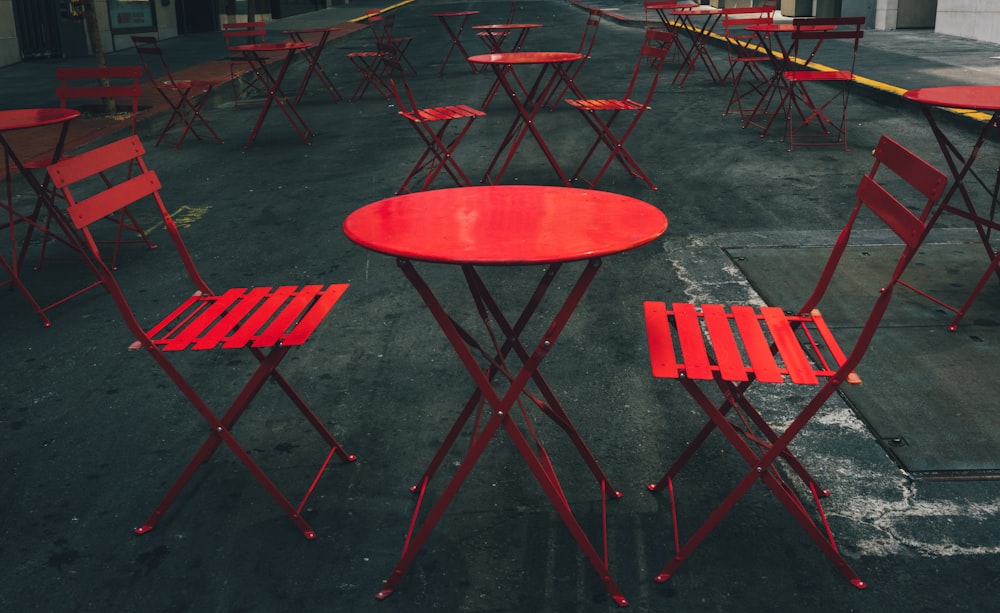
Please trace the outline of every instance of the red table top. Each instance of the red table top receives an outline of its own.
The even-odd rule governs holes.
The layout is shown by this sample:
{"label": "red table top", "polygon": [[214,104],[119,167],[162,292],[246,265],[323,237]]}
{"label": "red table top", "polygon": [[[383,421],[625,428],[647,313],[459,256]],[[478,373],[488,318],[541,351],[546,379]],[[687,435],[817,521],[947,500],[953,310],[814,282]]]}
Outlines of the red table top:
{"label": "red table top", "polygon": [[646,8],[653,10],[662,10],[679,9],[699,7],[702,5],[692,2],[662,1],[664,2],[646,2],[645,4]]}
{"label": "red table top", "polygon": [[80,111],[66,108],[35,108],[32,109],[0,110],[0,131],[22,129],[56,124],[68,121],[80,116]]}
{"label": "red table top", "polygon": [[297,29],[285,30],[281,32],[284,34],[294,34],[316,33],[331,32],[336,31],[341,29],[340,27],[334,26],[329,27],[313,28],[301,29]]}
{"label": "red table top", "polygon": [[[786,33],[795,32],[796,26],[791,23],[786,22],[784,23],[777,23],[747,26],[745,29],[749,31],[759,32]],[[826,24],[822,25],[808,25],[800,26],[800,29],[810,31],[823,31],[836,29],[835,25]]]}
{"label": "red table top", "polygon": [[953,108],[989,111],[1000,111],[1000,86],[943,86],[910,90],[904,93],[904,98],[923,104]]}
{"label": "red table top", "polygon": [[237,45],[230,47],[230,51],[248,52],[257,51],[270,52],[292,50],[314,46],[314,43],[304,42],[265,42],[260,43]]}
{"label": "red table top", "polygon": [[449,17],[468,16],[475,15],[480,13],[480,11],[474,10],[468,10],[466,11],[447,12],[441,13],[437,13],[431,14],[431,16],[438,17]]}
{"label": "red table top", "polygon": [[498,30],[521,29],[530,29],[542,27],[542,24],[536,23],[513,23],[509,24],[501,24],[479,25],[473,26],[472,29],[477,30]]}
{"label": "red table top", "polygon": [[545,186],[478,186],[425,191],[388,198],[365,206],[349,215],[342,226],[347,237],[362,247],[392,256],[438,263],[479,265],[515,265],[578,261],[623,252],[649,243],[664,233],[668,222],[663,212],[648,203],[623,195],[585,189]]}
{"label": "red table top", "polygon": [[671,15],[680,16],[698,16],[722,14],[724,9],[707,6],[698,6],[690,8],[684,8],[683,6],[671,11]]}
{"label": "red table top", "polygon": [[534,64],[567,62],[579,60],[583,58],[582,54],[570,52],[509,52],[505,53],[485,54],[470,56],[468,62],[487,64],[501,64],[505,65],[518,64]]}

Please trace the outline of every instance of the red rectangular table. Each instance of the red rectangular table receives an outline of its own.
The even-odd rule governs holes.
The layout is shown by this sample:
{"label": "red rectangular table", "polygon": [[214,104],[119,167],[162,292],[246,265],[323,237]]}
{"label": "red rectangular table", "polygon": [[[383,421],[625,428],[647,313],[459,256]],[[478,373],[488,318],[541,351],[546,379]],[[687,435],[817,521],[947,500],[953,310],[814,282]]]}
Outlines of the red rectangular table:
{"label": "red rectangular table", "polygon": [[[608,569],[606,500],[622,496],[612,486],[539,369],[597,273],[603,257],[634,249],[653,241],[665,232],[668,220],[660,210],[644,202],[618,194],[559,187],[523,186],[488,186],[445,189],[414,193],[378,201],[353,212],[344,222],[344,233],[359,246],[397,258],[397,263],[424,302],[477,386],[417,484],[410,489],[419,496],[400,560],[376,596],[381,599],[392,594],[493,437],[501,430],[508,436],[613,599],[621,606],[628,604]],[[602,493],[603,558],[574,516],[528,409],[535,408],[537,417],[547,417],[565,432],[596,480]],[[458,325],[466,318],[449,314],[418,271],[415,262],[457,266],[465,278],[475,310],[487,331],[476,335]],[[506,317],[479,270],[498,266],[547,266],[539,282],[516,319]],[[564,264],[582,263],[582,272],[565,294],[544,334],[533,344],[522,337],[532,317],[550,309],[538,309],[548,290],[562,287],[555,279]],[[452,478],[421,523],[421,509],[430,481],[471,419],[471,441]]]}

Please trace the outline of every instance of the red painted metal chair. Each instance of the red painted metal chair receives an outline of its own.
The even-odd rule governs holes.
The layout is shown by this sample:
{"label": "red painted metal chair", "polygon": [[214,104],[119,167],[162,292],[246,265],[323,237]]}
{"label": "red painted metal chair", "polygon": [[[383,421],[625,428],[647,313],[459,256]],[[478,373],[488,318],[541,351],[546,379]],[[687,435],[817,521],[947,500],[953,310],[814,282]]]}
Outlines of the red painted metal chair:
{"label": "red painted metal chair", "polygon": [[[794,150],[795,145],[804,146],[842,145],[847,151],[847,124],[846,117],[853,72],[865,17],[841,17],[837,18],[800,18],[792,21],[796,29],[792,34],[793,46],[804,39],[818,43],[805,63],[810,66],[823,41],[849,41],[853,46],[849,68],[836,70],[796,70],[784,72],[784,78],[789,86],[781,102],[786,114],[786,132],[789,139],[789,151]],[[811,86],[817,82],[834,90],[832,97]],[[805,28],[832,24],[836,29],[819,31]]]}
{"label": "red painted metal chair", "polygon": [[[731,81],[732,92],[723,115],[727,116],[735,108],[742,122],[749,117],[757,103],[764,95],[771,77],[771,58],[765,53],[758,52],[756,48],[757,36],[744,28],[773,23],[775,7],[763,7],[737,7],[724,9],[722,17],[727,43],[729,68],[722,82]],[[751,101],[748,108],[744,108],[744,101],[748,96]]]}
{"label": "red painted metal chair", "polygon": [[[143,68],[139,66],[106,66],[98,67],[60,68],[56,70],[56,78],[61,82],[55,93],[62,108],[66,108],[70,100],[89,100],[96,106],[103,107],[103,99],[128,100],[130,104],[129,119],[132,134],[136,135],[137,119],[139,111],[139,99],[142,95],[142,87],[139,81],[143,74]],[[156,247],[148,237],[143,227],[126,206],[118,214],[107,217],[116,224],[116,234],[113,240],[98,241],[98,243],[109,243],[113,245],[110,263],[111,269],[116,270],[121,244],[142,243],[151,249]],[[42,244],[40,255],[40,263],[45,257],[47,239]],[[104,181],[110,185],[106,176]]]}
{"label": "red painted metal chair", "polygon": [[[135,531],[141,534],[153,529],[195,473],[223,444],[233,453],[293,521],[307,539],[316,535],[302,516],[302,509],[334,455],[347,462],[356,458],[346,452],[279,371],[277,367],[291,347],[304,344],[347,289],[347,284],[241,288],[214,293],[201,277],[161,197],[158,176],[146,167],[142,143],[134,135],[51,165],[48,172],[67,200],[70,219],[96,257],[98,250],[90,225],[110,214],[140,202],[152,205],[160,216],[193,287],[193,294],[158,324],[143,326],[110,269],[101,263],[98,274],[136,340],[129,348],[148,352],[210,428],[207,438],[147,521]],[[235,437],[233,430],[253,399],[269,380],[277,384],[330,449],[299,505],[294,507]],[[256,366],[246,384],[221,416],[213,411],[169,357],[174,352],[222,350],[227,349],[248,349]],[[118,166],[134,164],[131,178],[108,188],[96,176]],[[233,376],[228,366],[224,378]]]}
{"label": "red painted metal chair", "polygon": [[[403,86],[405,99],[401,95],[394,80],[389,76],[389,84],[399,110],[398,114],[407,119],[424,142],[425,149],[395,193],[427,190],[441,171],[445,171],[459,187],[473,185],[454,157],[454,151],[477,118],[485,116],[485,112],[466,105],[454,105],[420,108],[416,102],[401,64],[391,51],[382,47],[384,54],[383,59],[390,72],[398,75]],[[411,190],[408,185],[422,171],[427,173],[417,190]],[[449,134],[449,128],[455,120],[462,122],[457,132],[453,131]]]}
{"label": "red painted metal chair", "polygon": [[242,53],[231,50],[234,45],[264,43],[266,36],[266,22],[259,21],[222,24],[222,29],[229,55],[226,59],[230,64],[230,73],[234,99],[234,105],[238,106],[240,99],[251,92],[256,92],[262,95],[266,95],[266,89],[253,66]]}
{"label": "red painted metal chair", "polygon": [[[613,161],[617,159],[622,166],[632,177],[641,179],[653,190],[657,189],[653,183],[625,147],[625,143],[651,102],[668,49],[664,44],[672,35],[659,29],[648,29],[624,97],[617,99],[567,99],[566,103],[579,111],[598,135],[570,180],[581,179],[591,187],[596,186]],[[603,143],[609,154],[590,181],[583,178],[582,173],[595,153]],[[616,134],[613,130],[615,121],[622,113],[631,114],[633,119],[625,128]],[[639,101],[632,98],[641,81],[646,81],[647,89],[643,98]]]}
{"label": "red painted metal chair", "polygon": [[159,145],[168,131],[175,126],[181,127],[181,134],[173,147],[179,148],[189,132],[200,140],[201,136],[195,127],[195,122],[200,123],[221,145],[222,141],[202,114],[202,109],[215,84],[206,80],[176,79],[173,75],[155,37],[143,36],[132,36],[131,39],[141,59],[148,78],[152,84],[172,110],[172,112],[154,145]]}
{"label": "red painted metal chair", "polygon": [[590,59],[598,30],[600,25],[602,13],[601,9],[589,9],[584,29],[576,52],[584,56],[580,61],[576,62],[571,70],[567,71],[568,79],[560,89],[554,90],[546,103],[551,105],[550,112],[555,110],[563,96],[565,96],[581,71],[586,62]]}
{"label": "red painted metal chair", "polygon": [[[672,576],[755,483],[761,482],[769,489],[849,582],[860,589],[866,586],[839,553],[820,501],[830,493],[820,487],[789,447],[842,383],[861,384],[855,371],[878,328],[901,277],[926,236],[928,226],[872,177],[883,165],[930,200],[938,200],[948,180],[942,173],[884,135],[874,151],[875,161],[871,171],[861,179],[856,202],[813,291],[802,307],[792,312],[773,306],[733,306],[646,302],[644,307],[653,376],[678,380],[708,416],[708,420],[658,482],[649,486],[650,491],[669,491],[673,519],[675,555],[655,579],[660,583]],[[828,290],[841,261],[861,256],[862,249],[849,249],[852,229],[859,218],[867,229],[881,221],[901,240],[901,254],[889,279],[867,277],[874,305],[863,321],[827,323],[818,307],[837,300]],[[686,541],[681,544],[675,495],[678,475],[702,444],[717,430],[729,442],[748,466],[732,490]],[[780,397],[801,399],[802,406],[791,419],[784,410],[776,418],[785,422],[780,426],[771,425],[763,411],[753,404]],[[800,480],[816,507],[812,513],[786,478]],[[772,386],[762,390],[756,383],[801,385],[795,393],[777,394]],[[851,349],[837,340],[835,331],[842,324],[848,337],[856,339]],[[893,178],[893,185],[903,183]]]}
{"label": "red painted metal chair", "polygon": [[375,39],[376,45],[383,44],[391,46],[395,57],[399,59],[401,63],[405,64],[413,74],[417,74],[417,70],[407,58],[406,53],[413,40],[411,36],[400,37],[394,34],[396,13],[392,12],[384,13],[378,10],[368,10],[366,14],[366,20]]}
{"label": "red painted metal chair", "polygon": [[387,82],[389,69],[385,65],[383,61],[383,55],[388,48],[393,54],[398,54],[399,50],[396,45],[384,40],[384,19],[380,10],[367,10],[366,15],[366,22],[375,39],[376,48],[348,53],[347,56],[362,77],[351,98],[352,102],[361,99],[370,87],[380,94],[384,99],[388,100],[393,96]]}

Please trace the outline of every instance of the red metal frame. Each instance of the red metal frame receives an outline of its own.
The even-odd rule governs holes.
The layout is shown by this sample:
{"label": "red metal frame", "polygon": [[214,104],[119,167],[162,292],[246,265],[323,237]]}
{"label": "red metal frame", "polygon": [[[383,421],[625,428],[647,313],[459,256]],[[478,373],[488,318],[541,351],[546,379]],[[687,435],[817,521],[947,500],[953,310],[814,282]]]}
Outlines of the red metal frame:
{"label": "red metal frame", "polygon": [[[921,217],[929,219],[930,226],[934,226],[942,214],[952,214],[973,222],[990,263],[961,305],[957,306],[947,303],[911,285],[906,285],[912,290],[954,313],[954,317],[947,328],[954,332],[992,275],[996,275],[1000,280],[1000,251],[994,250],[991,240],[992,230],[1000,230],[1000,223],[994,218],[1000,196],[1000,184],[994,179],[992,184],[979,176],[974,167],[980,150],[989,135],[1000,128],[1000,87],[990,86],[960,86],[917,89],[906,92],[904,97],[919,103],[951,173],[953,181],[938,207],[932,211],[930,206],[925,208]],[[934,106],[966,109],[993,113],[984,124],[968,155],[964,155],[942,130],[932,111]],[[970,176],[990,198],[989,215],[982,213],[975,205],[966,184]],[[951,203],[957,192],[964,202],[964,209]]]}
{"label": "red metal frame", "polygon": [[570,88],[570,84],[575,82],[583,67],[590,58],[596,39],[597,33],[601,22],[602,10],[593,8],[588,10],[588,15],[578,48],[576,52],[582,55],[582,59],[575,63],[572,70],[567,72],[567,81],[560,90],[554,89],[545,103],[550,106],[550,112],[554,111],[562,98]]}
{"label": "red metal frame", "polygon": [[[874,180],[873,174],[883,164],[931,200],[936,202],[946,186],[946,176],[884,135],[874,151],[876,161],[871,172],[862,178],[855,205],[834,246],[812,294],[800,309],[789,311],[774,307],[675,304],[669,308],[664,302],[646,302],[644,307],[653,376],[678,380],[709,419],[659,481],[647,487],[652,491],[669,491],[674,534],[675,554],[655,579],[664,582],[674,574],[752,486],[760,481],[769,489],[840,572],[855,588],[867,587],[839,553],[820,500],[828,496],[793,453],[790,444],[843,382],[861,384],[855,370],[871,341],[892,298],[893,290],[926,236],[929,226]],[[880,289],[852,349],[846,353],[818,309],[849,243],[852,229],[862,210],[868,210],[890,228],[902,243],[901,254],[890,279],[872,279],[872,286]],[[686,541],[682,543],[674,494],[678,474],[713,432],[720,431],[748,466],[739,482]],[[756,382],[810,386],[812,396],[783,429],[773,428],[748,395]],[[811,514],[776,462],[780,457],[810,493],[817,514]],[[701,385],[719,388],[714,399]]]}
{"label": "red metal frame", "polygon": [[[94,257],[100,256],[89,226],[107,215],[142,200],[154,202],[196,292],[160,322],[148,328],[140,324],[110,269],[98,259],[100,281],[111,295],[125,323],[137,340],[130,348],[146,350],[209,426],[210,432],[189,463],[136,534],[143,534],[153,529],[199,468],[203,466],[220,446],[225,444],[309,540],[316,535],[301,513],[334,454],[344,461],[354,461],[355,455],[349,455],[278,370],[278,366],[291,347],[304,343],[346,291],[347,284],[270,287],[236,288],[215,295],[201,277],[159,193],[160,181],[145,165],[141,141],[133,136],[64,160],[49,167],[53,183],[67,198],[69,215]],[[292,504],[234,436],[232,431],[259,391],[269,379],[277,384],[330,449],[298,506]],[[248,348],[258,363],[248,381],[221,415],[217,415],[168,357],[169,352]],[[127,163],[136,171],[122,183],[94,192],[87,186],[90,177]]]}
{"label": "red metal frame", "polygon": [[[279,42],[232,46],[231,50],[242,53],[258,76],[266,90],[266,98],[257,119],[243,148],[249,148],[258,135],[261,127],[271,107],[275,102],[304,143],[309,144],[309,137],[315,135],[298,112],[293,101],[288,98],[281,88],[285,76],[295,53],[314,46],[314,43],[300,42]],[[272,73],[268,66],[271,59],[268,55],[284,51],[284,57],[276,74]]]}
{"label": "red metal frame", "polygon": [[[805,61],[806,66],[810,65],[822,43],[828,40],[853,40],[850,67],[837,70],[792,70],[784,72],[783,79],[789,87],[784,91],[780,106],[785,109],[786,131],[789,141],[789,151],[793,151],[797,142],[799,146],[818,146],[843,145],[844,151],[848,150],[847,136],[848,126],[846,118],[853,73],[865,17],[851,17],[795,19],[792,23],[794,27],[792,34],[793,46],[798,46],[800,40],[815,41],[814,50]],[[822,83],[834,88],[835,94],[817,99],[810,92],[810,83]],[[834,117],[827,116],[828,106],[838,111]],[[814,28],[832,26],[830,30],[818,30]]]}
{"label": "red metal frame", "polygon": [[307,64],[305,73],[297,89],[294,99],[295,104],[300,103],[311,78],[314,74],[330,95],[334,102],[340,102],[342,97],[339,91],[333,83],[319,62],[321,56],[330,37],[333,32],[341,29],[337,27],[328,27],[324,28],[318,28],[283,31],[295,42],[301,43],[314,41],[305,41],[306,36],[319,34],[319,38],[315,42],[315,47],[303,47],[298,51],[305,57]]}
{"label": "red metal frame", "polygon": [[[758,38],[753,32],[745,29],[749,26],[773,25],[774,7],[735,7],[723,9],[723,24],[727,41],[728,58],[730,66],[722,81],[731,81],[733,89],[722,116],[727,116],[735,105],[742,122],[747,119],[750,109],[744,109],[743,99],[756,93],[759,100],[764,94],[764,89],[769,81],[769,77],[760,66],[763,63],[772,61],[770,57],[757,51],[753,42]],[[768,35],[764,34],[765,40]]]}
{"label": "red metal frame", "polygon": [[[104,98],[120,99],[127,98],[130,102],[132,135],[136,134],[137,116],[139,112],[139,99],[142,95],[142,88],[138,80],[143,76],[143,68],[139,66],[105,66],[93,67],[58,68],[55,77],[61,82],[55,93],[61,107],[66,109],[68,100],[88,99],[99,102]],[[108,218],[118,226],[114,240],[98,242],[113,243],[113,248],[110,263],[112,269],[116,269],[121,245],[131,243],[141,243],[152,249],[156,247],[149,238],[141,225],[126,206],[118,215]],[[48,240],[43,240],[39,261],[39,269],[44,257]],[[134,234],[135,238],[129,240],[125,236],[126,232]],[[86,81],[87,85],[81,85],[79,81]]]}
{"label": "red metal frame", "polygon": [[[567,99],[566,103],[579,111],[597,135],[573,174],[572,180],[582,180],[592,187],[596,186],[613,161],[617,160],[632,177],[642,179],[650,188],[656,191],[656,187],[625,147],[625,143],[649,105],[656,90],[661,70],[669,49],[661,43],[668,42],[672,35],[659,29],[646,30],[646,35],[626,91],[621,99]],[[584,179],[581,174],[601,144],[605,145],[609,152],[608,156],[590,181]],[[642,102],[632,99],[635,87],[641,76],[648,80],[649,87]],[[623,113],[632,113],[632,121],[617,136],[612,128],[616,119]]]}
{"label": "red metal frame", "polygon": [[[266,42],[266,22],[261,21],[222,23],[222,31],[226,44],[227,50],[231,55],[227,59],[230,64],[230,76],[234,98],[234,106],[238,107],[240,98],[249,91],[255,91],[262,95],[266,94],[266,89],[251,65],[246,60],[241,53],[233,51],[232,47],[238,44],[253,44]],[[245,66],[245,69],[237,70],[238,66]],[[248,73],[251,75],[248,79],[243,79]]]}
{"label": "red metal frame", "polygon": [[[690,45],[685,49],[681,46],[682,61],[673,79],[673,83],[681,88],[699,60],[700,60],[714,82],[722,84],[724,80],[706,48],[707,43],[723,15],[723,9],[703,6],[696,8],[674,10],[670,13],[679,21],[677,28],[686,32],[691,40]],[[700,24],[694,22],[693,17],[706,17]]]}
{"label": "red metal frame", "polygon": [[[173,148],[178,149],[189,132],[201,141],[201,136],[195,128],[195,121],[199,122],[212,136],[220,144],[224,143],[202,114],[202,109],[216,83],[204,80],[176,79],[171,72],[156,38],[147,36],[132,36],[131,39],[139,56],[151,84],[171,108],[172,112],[154,145],[159,146],[167,132],[175,126],[181,126],[181,134]],[[153,68],[158,64],[160,68]]]}
{"label": "red metal frame", "polygon": [[[470,56],[470,62],[491,66],[497,78],[493,87],[499,86],[507,93],[517,112],[516,116],[482,178],[482,182],[494,184],[500,181],[526,134],[530,133],[564,185],[569,186],[570,181],[558,163],[538,129],[534,118],[545,105],[551,93],[562,83],[567,84],[574,95],[583,99],[583,94],[576,83],[569,78],[566,67],[582,59],[582,55],[578,53],[548,52],[516,52]],[[517,75],[516,67],[534,64],[540,67],[531,86],[527,88]],[[508,155],[494,177],[489,176],[506,149]],[[488,94],[482,108],[485,110],[492,95]]]}
{"label": "red metal frame", "polygon": [[[51,191],[36,178],[29,164],[21,160],[4,136],[4,132],[16,130],[41,128],[47,126],[58,126],[59,132],[46,167],[62,158],[70,122],[81,114],[76,109],[25,109],[0,111],[0,146],[4,150],[5,194],[3,205],[7,212],[7,220],[0,227],[8,229],[11,253],[10,261],[0,255],[0,262],[10,277],[10,283],[19,290],[39,317],[45,327],[52,326],[46,312],[98,286],[100,281],[95,280],[66,296],[44,306],[40,304],[21,279],[21,266],[27,255],[27,250],[35,230],[40,232],[43,244],[52,238],[70,248],[97,277],[97,270],[67,219],[55,204]],[[14,167],[36,195],[35,203],[30,214],[21,213],[15,206],[12,186]],[[18,240],[18,224],[26,224],[25,236]],[[57,231],[51,227],[51,220],[56,220]],[[44,223],[39,220],[44,214],[46,218]]]}
{"label": "red metal frame", "polygon": [[[451,42],[439,69],[438,76],[442,76],[452,53],[457,48],[474,74],[477,71],[476,66],[468,62],[469,53],[465,48],[461,41],[461,36],[466,26],[469,17],[473,15],[479,15],[480,11],[472,10],[467,11],[462,11],[438,13],[431,14],[439,20],[446,31]],[[450,20],[454,20],[458,27],[453,27]]]}
{"label": "red metal frame", "polygon": [[[609,572],[605,500],[619,497],[539,369],[598,271],[603,256],[632,249],[654,240],[666,230],[666,217],[656,208],[629,197],[590,190],[535,186],[461,187],[410,194],[373,203],[349,215],[343,226],[348,237],[363,247],[397,257],[399,267],[424,301],[476,386],[431,462],[412,488],[418,498],[399,562],[376,596],[381,599],[391,596],[493,437],[502,431],[509,437],[615,602],[625,607],[627,601]],[[550,458],[537,434],[532,407],[555,423],[566,434],[599,485],[602,503],[602,551],[597,550],[574,516]],[[460,266],[475,309],[486,330],[482,343],[441,305],[414,263],[420,260]],[[507,318],[480,273],[480,267],[548,264],[540,280],[515,319]],[[564,263],[583,262],[583,268],[541,337],[533,344],[522,337],[550,289],[560,287],[555,281]],[[470,429],[470,444],[438,499],[423,513],[423,505],[432,480],[462,433]],[[591,229],[598,223],[608,230],[597,237]]]}
{"label": "red metal frame", "polygon": [[[454,105],[424,108],[418,106],[406,78],[406,74],[391,48],[380,45],[387,71],[398,75],[404,87],[405,100],[400,94],[393,79],[389,77],[389,85],[399,110],[398,114],[408,120],[425,144],[425,148],[395,193],[399,194],[408,191],[411,180],[422,171],[426,171],[426,175],[418,190],[427,190],[443,169],[458,186],[470,186],[471,182],[454,157],[455,150],[476,119],[486,115],[483,111],[464,105]],[[457,130],[448,135],[449,126],[456,120],[465,120]]]}

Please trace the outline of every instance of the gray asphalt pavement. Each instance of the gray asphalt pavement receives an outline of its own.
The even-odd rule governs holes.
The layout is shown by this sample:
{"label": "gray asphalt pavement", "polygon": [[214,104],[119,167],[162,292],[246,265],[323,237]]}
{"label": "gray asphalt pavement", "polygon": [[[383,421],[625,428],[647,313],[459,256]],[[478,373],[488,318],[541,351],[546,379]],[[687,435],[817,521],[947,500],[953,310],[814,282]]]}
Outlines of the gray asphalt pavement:
{"label": "gray asphalt pavement", "polygon": [[[206,435],[204,425],[146,354],[127,351],[131,339],[107,294],[96,290],[51,311],[53,325],[46,329],[14,291],[1,294],[0,463],[5,469],[0,482],[0,609],[12,611],[609,611],[617,608],[510,443],[499,438],[491,445],[391,598],[373,598],[400,555],[415,500],[410,491],[472,387],[433,320],[392,259],[356,247],[340,230],[345,216],[365,204],[392,195],[423,147],[393,105],[375,95],[335,105],[315,80],[298,108],[315,134],[307,146],[279,112],[272,111],[252,148],[242,147],[260,108],[251,102],[234,107],[229,87],[219,87],[206,116],[226,142],[188,140],[179,150],[152,146],[160,116],[142,122],[147,163],[162,179],[163,195],[211,287],[346,282],[352,286],[310,343],[292,350],[282,368],[358,462],[332,464],[303,513],[319,535],[308,542],[225,448],[203,467],[153,532],[134,534]],[[665,211],[671,224],[660,242],[606,260],[596,280],[545,364],[544,373],[623,498],[608,503],[610,571],[636,611],[982,611],[995,609],[994,583],[1000,574],[1000,462],[992,464],[990,415],[972,412],[965,400],[972,393],[989,393],[1000,337],[1000,317],[991,299],[977,303],[961,331],[936,344],[974,344],[979,358],[953,374],[935,355],[909,363],[919,344],[893,329],[898,354],[867,365],[867,381],[886,380],[905,408],[915,384],[933,375],[938,387],[921,395],[966,430],[940,433],[983,453],[976,470],[914,473],[886,443],[887,435],[865,420],[864,408],[837,397],[796,442],[799,457],[834,494],[824,504],[843,555],[870,587],[860,591],[847,583],[765,488],[754,488],[672,579],[660,585],[652,580],[672,555],[670,499],[646,492],[701,424],[701,413],[677,383],[650,377],[642,318],[644,299],[734,302],[761,298],[726,250],[787,249],[792,267],[797,248],[832,244],[880,135],[887,134],[943,169],[943,158],[919,109],[899,97],[904,89],[936,85],[997,83],[1000,47],[921,31],[866,32],[858,59],[859,83],[850,105],[850,152],[829,148],[788,152],[778,130],[762,138],[722,113],[730,91],[696,70],[681,89],[664,82],[628,146],[659,188],[654,192],[613,165],[598,188],[644,199]],[[492,80],[457,63],[436,75],[448,44],[433,12],[474,8],[480,24],[504,19],[508,3],[421,1],[398,6],[396,32],[415,38],[408,55],[419,72],[409,80],[421,105],[479,103]],[[235,433],[288,493],[303,492],[322,451],[298,416],[267,388]],[[621,95],[643,37],[641,4],[592,0],[608,13],[579,84],[593,97]],[[709,444],[678,485],[684,532],[691,532],[741,475],[745,467],[720,439]],[[146,321],[167,307],[179,275],[165,243],[155,251],[129,245],[121,262],[120,279]],[[530,50],[575,50],[586,14],[580,6],[554,0],[524,0],[517,19],[545,24],[527,39]],[[598,540],[601,505],[592,478],[548,423],[541,430],[571,504],[592,540]],[[216,405],[224,405],[248,376],[246,355],[220,351],[181,358],[194,384]],[[2,107],[51,106],[54,67],[75,62],[30,62],[3,69]],[[499,97],[455,153],[471,177],[480,178],[514,114],[510,102]],[[559,160],[575,160],[593,137],[576,113],[564,107],[537,120]],[[78,262],[53,259],[24,279],[42,297],[54,298],[87,274]],[[330,44],[322,63],[343,94],[351,93],[359,77],[344,55],[371,45],[360,31]],[[224,56],[221,33],[163,41],[176,65],[191,68]],[[536,146],[527,140],[502,181],[511,184],[555,184],[556,177]],[[272,31],[348,22],[379,3],[365,0],[272,23]],[[501,300],[517,305],[538,269],[487,270]],[[462,305],[463,281],[457,271],[430,265],[420,268],[445,303]],[[974,245],[976,233],[960,220],[948,220],[933,236],[934,245]],[[980,123],[942,113],[942,121],[961,149],[969,150]],[[982,272],[955,268],[945,249],[939,274],[961,288]],[[804,394],[798,389],[769,398],[778,417],[791,410]],[[979,157],[989,167],[1000,157],[992,140]],[[946,335],[947,314],[920,330]],[[13,181],[16,202],[32,201],[22,180]],[[861,240],[882,245],[885,236],[862,228]],[[131,63],[134,51],[120,50],[112,63]],[[287,78],[296,83],[305,66],[296,63]],[[726,62],[722,46],[710,47],[716,62]]]}

